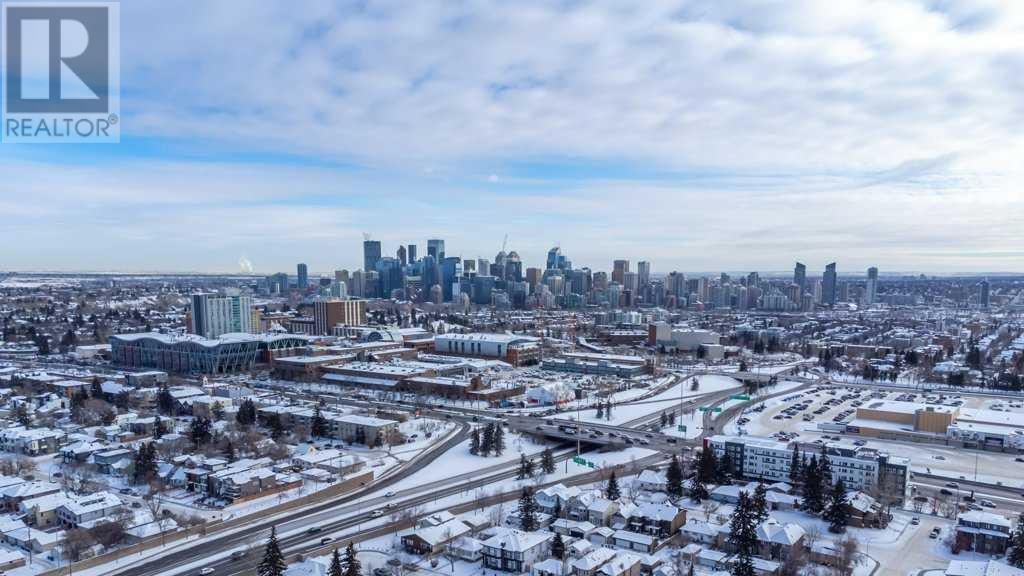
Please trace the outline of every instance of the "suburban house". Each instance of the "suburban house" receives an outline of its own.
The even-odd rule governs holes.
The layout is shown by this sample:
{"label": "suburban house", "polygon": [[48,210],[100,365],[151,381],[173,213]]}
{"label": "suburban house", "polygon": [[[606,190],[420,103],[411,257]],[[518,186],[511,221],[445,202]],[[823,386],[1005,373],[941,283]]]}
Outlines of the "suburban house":
{"label": "suburban house", "polygon": [[1005,552],[1009,542],[1012,528],[1011,521],[1002,515],[984,511],[971,511],[961,513],[957,522],[955,536],[955,544],[959,550],[972,551],[986,554],[999,555]]}
{"label": "suburban house", "polygon": [[107,520],[111,520],[110,516],[123,509],[123,502],[115,495],[104,491],[77,498],[70,498],[57,508],[57,515],[62,524],[70,528],[80,527],[90,528]]}
{"label": "suburban house", "polygon": [[419,528],[410,534],[402,536],[401,541],[403,546],[407,552],[420,555],[431,555],[443,552],[447,544],[470,533],[471,527],[459,520],[452,520],[443,524]]}
{"label": "suburban house", "polygon": [[483,546],[482,554],[485,568],[507,572],[520,573],[530,570],[533,564],[548,557],[550,553],[550,540],[555,536],[551,532],[526,532],[514,529],[504,528],[497,528],[494,535],[482,542]]}

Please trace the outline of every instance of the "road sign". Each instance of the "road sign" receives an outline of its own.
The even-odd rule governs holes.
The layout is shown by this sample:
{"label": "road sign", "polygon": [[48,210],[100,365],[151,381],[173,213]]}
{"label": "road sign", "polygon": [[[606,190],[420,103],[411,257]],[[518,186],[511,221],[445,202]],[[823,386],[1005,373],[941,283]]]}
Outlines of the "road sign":
{"label": "road sign", "polygon": [[722,412],[722,408],[720,407],[712,407],[702,406],[698,409],[703,412],[713,412],[717,413]]}
{"label": "road sign", "polygon": [[729,397],[729,398],[733,400],[739,400],[748,401],[752,398],[749,395],[745,394],[734,394]]}
{"label": "road sign", "polygon": [[573,457],[572,459],[573,463],[591,468],[596,468],[596,464],[583,458],[579,457]]}
{"label": "road sign", "polygon": [[678,425],[677,427],[677,431],[680,432],[685,432],[688,430],[687,429],[686,425]]}

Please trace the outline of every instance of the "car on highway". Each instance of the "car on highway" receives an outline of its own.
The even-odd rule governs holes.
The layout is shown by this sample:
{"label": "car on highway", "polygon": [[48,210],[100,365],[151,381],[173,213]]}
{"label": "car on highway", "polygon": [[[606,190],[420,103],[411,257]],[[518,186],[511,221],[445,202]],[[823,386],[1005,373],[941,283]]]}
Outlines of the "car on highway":
{"label": "car on highway", "polygon": [[244,558],[247,552],[244,550],[237,550],[232,552],[230,556],[231,560],[236,561]]}
{"label": "car on highway", "polygon": [[930,531],[929,536],[929,538],[933,539],[937,539],[941,533],[941,529],[939,527],[935,527]]}
{"label": "car on highway", "polygon": [[995,508],[996,506],[997,505],[993,502],[989,500],[985,500],[983,499],[978,502],[980,506],[988,508]]}
{"label": "car on highway", "polygon": [[202,576],[206,576],[214,573],[215,572],[214,568],[210,567],[207,567],[200,570],[199,573]]}
{"label": "car on highway", "polygon": [[322,531],[322,527],[318,526],[312,526],[314,527],[310,527],[307,531],[307,533],[312,534],[318,533]]}
{"label": "car on highway", "polygon": [[915,517],[910,521],[911,525],[919,525],[920,523],[920,519],[919,517]]}
{"label": "car on highway", "polygon": [[324,537],[320,539],[320,544],[323,545],[333,541],[333,537],[327,536]]}
{"label": "car on highway", "polygon": [[941,488],[939,492],[943,495],[949,496],[953,494],[951,491],[945,488]]}
{"label": "car on highway", "polygon": [[385,497],[390,498],[394,497],[397,494],[393,491],[389,491],[384,494]]}
{"label": "car on highway", "polygon": [[954,482],[949,482],[945,484],[946,487],[951,488],[957,489],[959,487],[958,483]]}
{"label": "car on highway", "polygon": [[379,509],[374,511],[371,514],[373,518],[378,518],[383,516],[384,515],[384,511]]}

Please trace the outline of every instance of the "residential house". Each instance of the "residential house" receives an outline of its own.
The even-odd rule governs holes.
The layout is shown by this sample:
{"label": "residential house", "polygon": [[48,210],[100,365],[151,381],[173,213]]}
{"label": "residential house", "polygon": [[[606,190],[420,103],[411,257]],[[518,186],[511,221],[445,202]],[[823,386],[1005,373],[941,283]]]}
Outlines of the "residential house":
{"label": "residential house", "polygon": [[23,501],[37,498],[51,494],[62,492],[61,485],[51,482],[43,481],[23,481],[16,484],[10,484],[0,489],[0,500],[3,504],[3,509],[9,511],[14,512],[19,510]]}
{"label": "residential house", "polygon": [[583,556],[574,559],[569,562],[571,572],[573,576],[595,576],[600,568],[615,557],[616,551],[610,548],[601,547],[595,548]]}
{"label": "residential house", "polygon": [[105,521],[109,521],[114,514],[122,510],[124,506],[120,498],[109,492],[103,491],[80,497],[71,497],[57,508],[57,515],[63,525],[70,528],[80,527],[85,528],[90,528]]}
{"label": "residential house", "polygon": [[494,535],[482,542],[483,546],[482,556],[485,568],[507,572],[520,573],[528,571],[535,563],[548,557],[550,553],[550,541],[555,535],[550,532],[525,532],[520,530],[505,528],[497,528]]}
{"label": "residential house", "polygon": [[466,535],[471,531],[469,526],[458,520],[453,520],[442,524],[415,529],[412,533],[402,536],[401,541],[404,548],[407,552],[420,555],[431,555],[441,553],[449,543],[456,539]]}
{"label": "residential house", "polygon": [[636,481],[637,481],[640,489],[651,492],[667,492],[667,476],[666,472],[662,471],[646,469],[639,474]]}
{"label": "residential house", "polygon": [[647,554],[651,554],[655,552],[660,545],[660,541],[656,535],[645,534],[623,530],[616,530],[613,537],[614,546],[621,548]]}
{"label": "residential house", "polygon": [[629,517],[627,524],[630,531],[657,536],[663,539],[668,538],[675,534],[686,521],[686,511],[668,503],[653,503],[647,502],[637,506]]}
{"label": "residential house", "polygon": [[961,513],[957,522],[955,536],[955,544],[959,550],[972,551],[987,554],[1000,555],[1005,552],[1009,542],[1012,526],[1010,520],[1001,515],[985,511],[972,511]]}

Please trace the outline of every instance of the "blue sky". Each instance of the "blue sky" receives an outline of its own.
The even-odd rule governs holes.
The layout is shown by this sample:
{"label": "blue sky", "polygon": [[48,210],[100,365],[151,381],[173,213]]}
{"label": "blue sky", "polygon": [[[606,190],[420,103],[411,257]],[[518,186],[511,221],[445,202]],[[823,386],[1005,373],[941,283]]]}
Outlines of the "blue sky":
{"label": "blue sky", "polygon": [[358,267],[363,232],[383,241],[385,251],[443,236],[451,253],[492,259],[505,235],[529,265],[541,265],[546,249],[558,242],[577,265],[608,270],[612,258],[651,259],[654,271],[787,270],[797,258],[815,269],[835,259],[846,272],[877,265],[884,271],[1024,271],[1021,100],[1024,71],[1024,6],[992,0],[791,1],[444,2],[215,2],[135,0],[122,3],[122,142],[116,145],[0,146],[0,208],[8,241],[0,245],[0,269],[235,272],[243,255],[261,272],[290,271],[303,260],[316,272]]}

